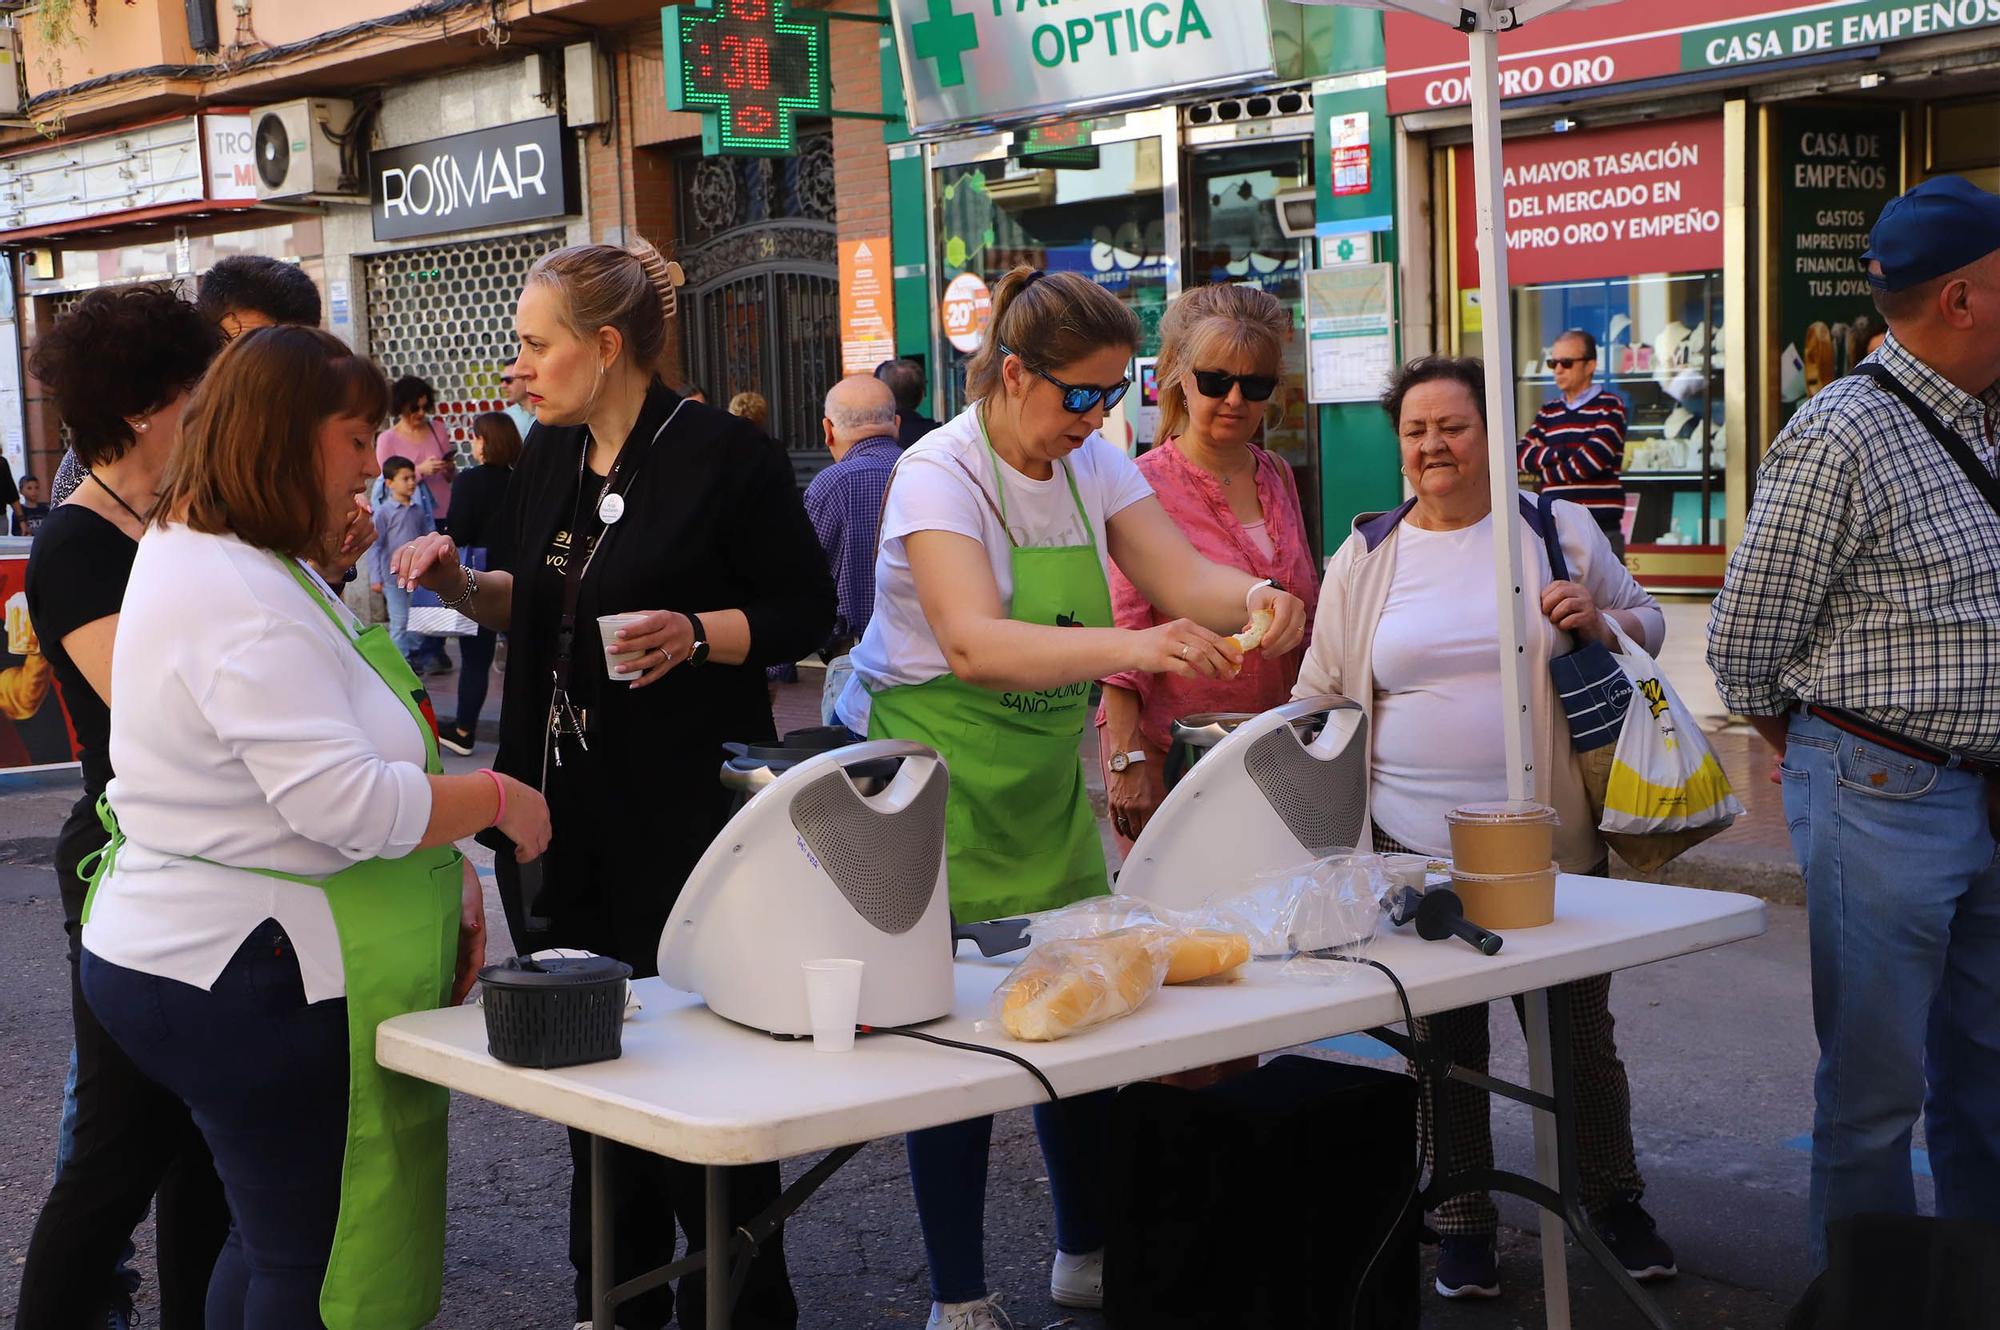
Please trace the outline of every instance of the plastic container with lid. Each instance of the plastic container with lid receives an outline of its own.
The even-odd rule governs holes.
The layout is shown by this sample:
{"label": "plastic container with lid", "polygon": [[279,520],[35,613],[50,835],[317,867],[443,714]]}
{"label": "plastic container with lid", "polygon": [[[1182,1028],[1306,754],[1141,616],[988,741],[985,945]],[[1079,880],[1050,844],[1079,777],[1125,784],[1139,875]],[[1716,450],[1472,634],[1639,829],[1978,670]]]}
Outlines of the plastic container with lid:
{"label": "plastic container with lid", "polygon": [[1549,924],[1554,920],[1555,887],[1558,871],[1556,864],[1548,863],[1537,871],[1512,874],[1482,874],[1469,872],[1455,865],[1452,873],[1453,887],[1462,901],[1466,919],[1484,928],[1495,930],[1529,928]]}
{"label": "plastic container with lid", "polygon": [[1559,819],[1553,809],[1539,802],[1503,801],[1464,805],[1447,813],[1454,866],[1474,875],[1507,875],[1539,872],[1553,861],[1553,835]]}
{"label": "plastic container with lid", "polygon": [[631,966],[608,957],[591,955],[574,957],[513,958],[478,971],[490,1053],[495,1059],[514,1065],[545,1069],[620,1058],[622,1050],[622,1025]]}

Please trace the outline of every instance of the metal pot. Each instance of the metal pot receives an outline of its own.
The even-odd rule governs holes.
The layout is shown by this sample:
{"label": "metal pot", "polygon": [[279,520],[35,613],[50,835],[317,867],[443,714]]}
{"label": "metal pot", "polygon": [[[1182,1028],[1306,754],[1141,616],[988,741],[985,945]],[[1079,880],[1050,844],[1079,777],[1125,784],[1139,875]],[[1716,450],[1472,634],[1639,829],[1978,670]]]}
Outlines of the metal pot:
{"label": "metal pot", "polygon": [[1185,773],[1211,748],[1217,744],[1239,725],[1253,717],[1255,713],[1226,712],[1194,713],[1176,720],[1170,726],[1172,742],[1163,765],[1163,778],[1166,789],[1171,790]]}
{"label": "metal pot", "polygon": [[[732,743],[723,745],[732,755],[721,765],[720,778],[724,787],[736,794],[730,810],[731,815],[786,772],[806,759],[849,746],[856,742],[843,727],[816,727],[787,733],[779,740],[748,744]],[[850,768],[848,774],[863,797],[879,793],[893,779],[901,760],[887,759]]]}

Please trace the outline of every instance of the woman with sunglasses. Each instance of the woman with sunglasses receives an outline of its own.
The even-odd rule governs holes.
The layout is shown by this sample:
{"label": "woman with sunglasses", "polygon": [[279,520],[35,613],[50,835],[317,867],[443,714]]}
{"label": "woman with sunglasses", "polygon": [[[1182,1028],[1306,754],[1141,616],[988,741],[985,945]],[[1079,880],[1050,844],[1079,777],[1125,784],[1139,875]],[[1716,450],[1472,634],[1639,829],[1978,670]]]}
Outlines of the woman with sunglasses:
{"label": "woman with sunglasses", "polygon": [[[1159,444],[1136,462],[1167,514],[1203,556],[1298,593],[1307,603],[1307,635],[1317,594],[1317,572],[1291,467],[1255,442],[1281,377],[1284,344],[1292,326],[1279,301],[1268,293],[1241,285],[1215,285],[1188,292],[1174,302],[1162,323],[1157,369],[1160,392]],[[1240,674],[1210,678],[1128,671],[1106,677],[1097,722],[1112,826],[1127,851],[1165,795],[1163,767],[1174,719],[1206,711],[1260,712],[1287,702],[1303,661],[1303,645],[1279,654],[1268,646],[1245,657]],[[1117,566],[1110,582],[1116,621],[1122,628],[1149,629],[1167,618]]]}
{"label": "woman with sunglasses", "polygon": [[[951,910],[960,921],[982,920],[1049,909],[1109,890],[1105,862],[1078,755],[1092,680],[1128,670],[1212,678],[1234,669],[1243,654],[1225,638],[1260,608],[1273,613],[1267,644],[1288,653],[1304,639],[1305,607],[1295,595],[1199,555],[1156,500],[1131,460],[1097,431],[1124,395],[1140,328],[1129,308],[1084,276],[1018,268],[997,284],[985,344],[967,365],[968,408],[903,454],[884,503],[874,616],[852,656],[856,674],[837,704],[841,720],[861,734],[923,742],[944,756],[952,775],[946,819]],[[911,1175],[932,1278],[931,1330],[992,1330],[1000,1324],[984,1277],[983,1212],[991,1118],[983,1118],[910,1134]],[[1054,1197],[1058,1240],[1050,1297],[1063,1306],[1101,1306],[1101,1170],[1109,1094],[1093,1094],[1035,1110]],[[1163,613],[1161,622],[1141,630],[1115,627],[1108,578],[1111,558]]]}

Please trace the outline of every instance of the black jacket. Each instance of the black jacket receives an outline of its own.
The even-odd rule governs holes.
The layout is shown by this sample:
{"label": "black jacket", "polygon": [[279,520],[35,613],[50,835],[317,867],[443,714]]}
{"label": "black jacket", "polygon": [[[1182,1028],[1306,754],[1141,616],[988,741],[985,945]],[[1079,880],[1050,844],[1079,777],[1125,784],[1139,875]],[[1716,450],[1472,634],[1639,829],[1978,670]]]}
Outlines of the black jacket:
{"label": "black jacket", "polygon": [[937,421],[914,411],[899,414],[899,424],[898,443],[900,447],[907,448],[941,425]]}
{"label": "black jacket", "polygon": [[[676,885],[720,826],[722,743],[774,737],[765,666],[799,659],[823,641],[837,610],[834,585],[786,463],[754,426],[698,403],[688,401],[655,442],[649,442],[680,400],[656,382],[626,444],[625,516],[607,532],[580,586],[574,670],[594,672],[589,769],[603,777],[603,798],[661,848],[660,873]],[[556,646],[543,562],[554,537],[573,514],[585,428],[536,426],[513,476],[499,532],[515,580],[497,768],[532,785],[541,785]],[[653,685],[637,690],[607,682],[595,620],[602,613],[664,609],[699,612],[732,608],[746,612],[753,646],[745,664],[681,666]],[[599,482],[586,476],[585,486],[594,497]]]}
{"label": "black jacket", "polygon": [[511,556],[504,546],[501,529],[513,468],[479,465],[460,472],[453,479],[446,529],[454,543],[461,548],[486,548],[490,567],[511,567]]}

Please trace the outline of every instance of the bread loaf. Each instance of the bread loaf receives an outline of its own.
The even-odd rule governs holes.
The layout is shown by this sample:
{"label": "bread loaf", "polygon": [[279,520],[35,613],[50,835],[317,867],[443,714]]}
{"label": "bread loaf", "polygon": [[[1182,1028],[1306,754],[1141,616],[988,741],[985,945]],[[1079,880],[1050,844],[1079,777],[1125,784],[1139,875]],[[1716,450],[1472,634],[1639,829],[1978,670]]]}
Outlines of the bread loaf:
{"label": "bread loaf", "polygon": [[1206,930],[1175,934],[1169,943],[1169,961],[1165,982],[1169,984],[1189,983],[1227,973],[1250,960],[1249,939],[1245,934]]}
{"label": "bread loaf", "polygon": [[1134,1011],[1159,987],[1167,969],[1168,948],[1142,930],[1125,930],[1090,938],[1057,940],[1037,945],[1004,983],[1001,1007],[1001,1025],[1011,1037],[1028,1041],[1050,1041]]}

